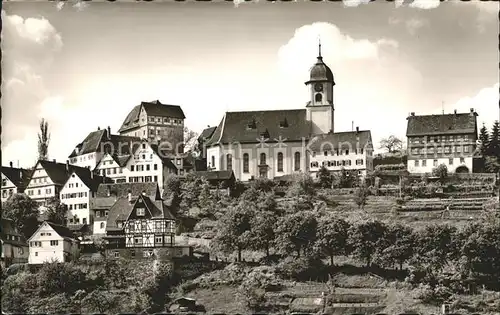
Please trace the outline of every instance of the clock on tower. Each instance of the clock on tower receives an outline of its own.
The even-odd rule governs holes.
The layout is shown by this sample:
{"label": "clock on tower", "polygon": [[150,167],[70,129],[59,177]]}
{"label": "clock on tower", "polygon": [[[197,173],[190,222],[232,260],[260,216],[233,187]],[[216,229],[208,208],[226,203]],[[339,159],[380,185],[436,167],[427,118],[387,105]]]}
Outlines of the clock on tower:
{"label": "clock on tower", "polygon": [[323,90],[323,85],[320,83],[316,83],[314,86],[315,91],[318,92],[322,92]]}

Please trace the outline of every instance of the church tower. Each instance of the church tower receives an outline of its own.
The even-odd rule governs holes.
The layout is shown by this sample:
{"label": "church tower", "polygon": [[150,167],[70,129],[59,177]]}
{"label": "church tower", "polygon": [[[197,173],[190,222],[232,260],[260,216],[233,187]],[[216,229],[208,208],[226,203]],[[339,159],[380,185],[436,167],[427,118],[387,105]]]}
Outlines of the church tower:
{"label": "church tower", "polygon": [[334,131],[334,115],[333,92],[333,87],[335,84],[333,74],[329,67],[324,63],[321,54],[321,43],[319,43],[319,53],[316,64],[310,69],[310,80],[304,83],[308,86],[310,93],[310,101],[306,104],[307,114],[306,118],[311,124],[311,134],[313,135],[330,133]]}

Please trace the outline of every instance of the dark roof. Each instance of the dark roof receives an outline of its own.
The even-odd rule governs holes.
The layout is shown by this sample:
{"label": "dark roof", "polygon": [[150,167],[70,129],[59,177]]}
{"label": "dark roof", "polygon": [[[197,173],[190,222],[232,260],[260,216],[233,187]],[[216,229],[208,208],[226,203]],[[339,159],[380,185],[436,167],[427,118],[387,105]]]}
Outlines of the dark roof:
{"label": "dark roof", "polygon": [[321,135],[315,137],[310,140],[309,149],[311,152],[328,151],[335,149],[339,149],[341,145],[343,149],[356,149],[359,144],[359,148],[367,148],[364,146],[370,145],[370,150],[374,148],[371,147],[372,144],[371,133],[369,130],[345,132],[333,133]]}
{"label": "dark roof", "polygon": [[91,198],[89,204],[89,208],[92,210],[104,209],[108,209],[112,207],[118,198],[113,196],[114,197],[103,197]]}
{"label": "dark roof", "polygon": [[29,182],[32,171],[33,170],[29,170],[21,168],[8,167],[2,166],[1,169],[2,174],[4,174],[17,188],[22,190],[26,187]]}
{"label": "dark roof", "polygon": [[[39,163],[44,169],[54,184],[62,186],[64,185],[71,174],[75,171],[83,174],[90,171],[89,169],[63,163],[54,162],[43,160],[39,160],[37,164]],[[36,169],[35,165],[34,171]]]}
{"label": "dark roof", "polygon": [[[292,110],[251,111],[241,112],[227,112],[213,134],[207,145],[215,145],[220,143],[224,144],[233,142],[248,143],[258,143],[261,137],[269,139],[266,143],[275,142],[281,136],[282,142],[293,141],[301,141],[303,137],[309,137],[310,124],[306,120],[306,109],[294,109]],[[280,127],[281,122],[285,122],[286,127]]]}
{"label": "dark roof", "polygon": [[[99,185],[103,184],[104,183],[113,183],[114,181],[110,178],[105,177],[93,174],[93,173],[90,169],[84,168],[77,168],[71,173],[75,173],[90,190],[92,192],[96,192],[98,189]],[[71,177],[68,177],[68,181],[69,179]]]}
{"label": "dark roof", "polygon": [[201,133],[199,137],[198,136],[198,141],[204,141],[210,139],[217,127],[218,126],[214,126],[206,128],[201,132]]}
{"label": "dark roof", "polygon": [[[96,152],[103,150],[111,150],[109,145],[102,145],[109,142],[112,143],[114,149],[119,155],[123,155],[130,154],[130,147],[128,144],[131,142],[135,142],[140,141],[140,138],[127,136],[117,135],[112,134],[108,138],[108,130],[106,129],[91,132],[83,141],[84,142],[79,143],[70,155],[69,158],[85,154]],[[120,148],[121,152],[118,152]],[[122,146],[120,147],[120,143]]]}
{"label": "dark roof", "polygon": [[477,133],[477,114],[472,111],[468,113],[446,114],[442,115],[426,115],[420,116],[412,115],[408,117],[407,129],[406,136],[418,136],[429,135],[446,134],[469,133]]}
{"label": "dark roof", "polygon": [[71,231],[74,232],[80,232],[87,231],[89,230],[89,226],[86,224],[68,224],[67,228]]}
{"label": "dark roof", "polygon": [[19,232],[15,226],[13,221],[11,219],[1,218],[0,228],[0,238],[4,241],[10,241],[15,242],[17,241],[8,240],[6,239],[6,235],[11,235],[19,237],[21,237],[22,242],[18,242],[24,244],[24,238]]}
{"label": "dark roof", "polygon": [[[106,197],[114,196],[119,198],[122,197],[128,197],[129,190],[133,197],[136,197],[140,195],[144,192],[149,196],[156,199],[159,195],[159,188],[157,182],[145,182],[141,183],[125,183],[105,184],[101,184],[97,190],[96,197]],[[111,194],[108,196],[108,191]]]}
{"label": "dark roof", "polygon": [[133,123],[138,121],[141,110],[143,107],[148,116],[155,116],[176,118],[181,119],[185,119],[184,113],[181,107],[177,105],[173,105],[163,104],[158,100],[151,102],[141,102],[141,104],[134,107],[129,113],[120,127],[119,132],[123,131],[135,126],[132,125]]}
{"label": "dark roof", "polygon": [[219,181],[229,180],[234,178],[234,174],[233,171],[223,170],[219,171],[198,171],[193,173],[198,176],[203,177],[210,181],[215,180],[221,180]]}
{"label": "dark roof", "polygon": [[45,221],[50,227],[54,229],[54,231],[60,235],[61,237],[70,238],[74,239],[74,236],[70,229],[68,227],[60,225],[47,221]]}
{"label": "dark roof", "polygon": [[134,208],[135,205],[139,198],[141,198],[146,206],[150,211],[153,217],[157,218],[162,217],[174,220],[174,217],[162,200],[153,200],[149,197],[144,195],[139,195],[138,197],[129,201],[127,197],[122,197],[118,199],[115,203],[110,209],[108,215],[106,226],[106,231],[111,231],[122,230],[116,225],[117,221],[126,221]]}
{"label": "dark roof", "polygon": [[332,82],[334,81],[334,77],[332,72],[330,68],[324,63],[322,57],[318,55],[316,64],[310,69],[310,81],[328,81]]}

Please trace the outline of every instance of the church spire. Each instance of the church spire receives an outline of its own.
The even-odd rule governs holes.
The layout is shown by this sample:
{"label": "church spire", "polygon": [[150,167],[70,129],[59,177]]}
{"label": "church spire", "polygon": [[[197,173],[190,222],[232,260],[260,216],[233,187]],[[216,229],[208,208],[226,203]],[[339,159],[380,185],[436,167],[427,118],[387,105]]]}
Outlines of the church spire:
{"label": "church spire", "polygon": [[318,45],[318,50],[319,54],[318,55],[318,59],[322,59],[321,52],[321,40],[319,36],[318,40],[319,44]]}

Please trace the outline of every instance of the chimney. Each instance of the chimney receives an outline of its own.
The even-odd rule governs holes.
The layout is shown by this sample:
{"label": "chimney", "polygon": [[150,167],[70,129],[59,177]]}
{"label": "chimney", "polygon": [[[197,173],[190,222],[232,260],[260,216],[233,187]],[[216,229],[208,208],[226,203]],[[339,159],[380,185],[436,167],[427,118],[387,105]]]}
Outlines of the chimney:
{"label": "chimney", "polygon": [[128,196],[128,201],[131,202],[132,200],[132,195],[129,191]]}
{"label": "chimney", "polygon": [[111,133],[110,126],[108,126],[107,129],[108,135],[108,139],[111,139]]}
{"label": "chimney", "polygon": [[356,133],[359,133],[359,126],[357,126],[356,129]]}
{"label": "chimney", "polygon": [[415,116],[415,112],[411,112],[410,114],[411,116]]}
{"label": "chimney", "polygon": [[69,173],[69,160],[67,160],[66,163],[66,169]]}
{"label": "chimney", "polygon": [[9,162],[10,168],[13,168],[13,162],[11,161]]}
{"label": "chimney", "polygon": [[56,159],[53,159],[54,164],[56,161]]}
{"label": "chimney", "polygon": [[92,180],[94,178],[94,174],[93,171],[90,171],[90,176]]}
{"label": "chimney", "polygon": [[143,189],[142,194],[144,196],[146,196],[146,193]]}
{"label": "chimney", "polygon": [[455,116],[457,114],[457,110],[455,108],[454,112]]}
{"label": "chimney", "polygon": [[99,125],[97,129],[99,132],[100,128]]}

